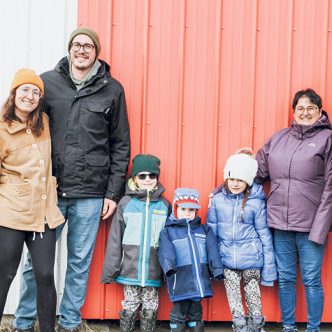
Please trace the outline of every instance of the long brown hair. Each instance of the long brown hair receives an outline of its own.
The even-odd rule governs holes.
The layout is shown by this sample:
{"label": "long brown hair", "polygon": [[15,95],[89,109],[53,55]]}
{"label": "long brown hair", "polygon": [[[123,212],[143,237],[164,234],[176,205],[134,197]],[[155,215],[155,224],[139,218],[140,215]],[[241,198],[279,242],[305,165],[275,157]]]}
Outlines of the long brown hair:
{"label": "long brown hair", "polygon": [[[241,213],[240,211],[241,218],[243,221],[243,216],[245,207],[250,193],[251,187],[247,184],[245,189],[243,193],[244,193],[244,195],[242,200]],[[230,193],[231,193],[228,186],[228,181],[226,180],[224,184],[224,186],[227,192]]]}
{"label": "long brown hair", "polygon": [[[17,88],[11,90],[9,96],[4,103],[1,108],[1,114],[4,121],[10,125],[13,121],[22,122],[20,118],[15,114],[15,100],[16,92]],[[40,136],[40,135],[44,128],[43,119],[42,112],[43,114],[42,98],[40,98],[37,108],[29,114],[28,118],[27,125],[36,136]]]}

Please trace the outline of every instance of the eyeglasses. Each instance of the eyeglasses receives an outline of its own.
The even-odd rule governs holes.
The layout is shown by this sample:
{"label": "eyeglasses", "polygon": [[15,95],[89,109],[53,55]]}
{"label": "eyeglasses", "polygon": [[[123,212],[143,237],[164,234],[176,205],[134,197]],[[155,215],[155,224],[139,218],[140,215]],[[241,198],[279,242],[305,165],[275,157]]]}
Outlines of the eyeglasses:
{"label": "eyeglasses", "polygon": [[156,179],[158,175],[154,173],[146,174],[148,173],[141,173],[137,175],[138,179],[141,180],[145,180],[148,176],[151,180],[155,180]]}
{"label": "eyeglasses", "polygon": [[314,114],[318,109],[318,107],[316,106],[309,106],[305,108],[305,107],[300,106],[295,108],[295,112],[299,115],[301,115],[306,111],[310,114]]}
{"label": "eyeglasses", "polygon": [[75,52],[81,51],[80,50],[82,47],[83,49],[83,51],[88,54],[92,52],[95,47],[94,45],[88,43],[84,44],[81,44],[77,42],[73,42],[75,43],[71,43],[71,49]]}
{"label": "eyeglasses", "polygon": [[27,87],[20,87],[15,91],[21,96],[26,96],[31,95],[33,99],[38,100],[41,98],[42,94],[40,90],[36,89],[31,89]]}

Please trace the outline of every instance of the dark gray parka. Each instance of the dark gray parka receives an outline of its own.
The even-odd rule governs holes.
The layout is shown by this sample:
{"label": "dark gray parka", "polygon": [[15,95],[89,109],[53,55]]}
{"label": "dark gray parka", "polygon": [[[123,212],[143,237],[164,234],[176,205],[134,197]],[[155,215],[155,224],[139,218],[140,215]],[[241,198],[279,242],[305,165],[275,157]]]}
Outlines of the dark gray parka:
{"label": "dark gray parka", "polygon": [[107,197],[117,202],[122,195],[130,154],[130,138],[124,91],[120,83],[111,77],[109,65],[102,61],[97,73],[78,91],[70,76],[68,59],[64,56],[54,69],[41,75],[45,88],[45,110],[49,116],[52,142],[53,175],[57,177],[58,185],[58,194],[65,198]]}
{"label": "dark gray parka", "polygon": [[262,182],[266,180],[271,180],[271,187],[267,202],[267,220],[270,227],[282,230],[305,232],[309,232],[309,240],[321,244],[325,243],[332,221],[332,134],[331,125],[327,115],[325,111],[316,123],[310,126],[300,125],[293,121],[290,128],[283,129],[274,134],[271,138],[258,152],[256,156],[259,166],[256,182]]}

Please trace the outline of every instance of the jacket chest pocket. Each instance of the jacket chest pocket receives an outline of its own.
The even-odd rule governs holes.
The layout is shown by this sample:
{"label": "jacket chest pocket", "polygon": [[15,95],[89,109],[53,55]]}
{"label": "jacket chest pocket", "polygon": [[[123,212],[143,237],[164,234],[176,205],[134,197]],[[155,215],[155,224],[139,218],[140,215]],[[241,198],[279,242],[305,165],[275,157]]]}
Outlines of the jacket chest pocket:
{"label": "jacket chest pocket", "polygon": [[9,183],[0,185],[0,194],[5,201],[5,205],[9,207],[12,211],[13,210],[21,212],[30,211],[32,208],[32,188],[30,183],[24,182],[25,183],[15,184]]}
{"label": "jacket chest pocket", "polygon": [[198,248],[200,259],[200,263],[206,264],[207,263],[206,244],[206,235],[204,234],[195,234],[196,241]]}
{"label": "jacket chest pocket", "polygon": [[166,214],[164,215],[160,215],[153,213],[152,214],[152,220],[151,239],[151,246],[156,247],[154,248],[159,247],[159,241],[160,233],[164,228],[166,220]]}
{"label": "jacket chest pocket", "polygon": [[110,105],[98,103],[89,103],[83,106],[80,115],[80,140],[83,144],[88,154],[92,151],[101,150],[107,150],[102,152],[108,154],[108,149],[109,132],[110,128],[109,124],[109,120],[112,116],[114,109]]}

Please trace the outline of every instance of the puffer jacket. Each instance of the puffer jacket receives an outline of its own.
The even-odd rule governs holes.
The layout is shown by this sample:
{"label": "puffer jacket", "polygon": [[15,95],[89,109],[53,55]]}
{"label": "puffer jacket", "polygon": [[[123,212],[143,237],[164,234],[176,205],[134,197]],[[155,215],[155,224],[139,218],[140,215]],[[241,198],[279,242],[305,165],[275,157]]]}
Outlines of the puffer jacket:
{"label": "puffer jacket", "polygon": [[52,140],[52,151],[53,175],[58,179],[58,194],[65,198],[106,197],[118,202],[123,193],[130,153],[130,139],[124,91],[120,83],[111,77],[108,64],[100,60],[101,65],[96,73],[78,92],[70,76],[68,60],[65,56],[57,65],[54,70],[43,73],[41,77],[45,86],[44,108],[50,119],[50,128]]}
{"label": "puffer jacket", "polygon": [[332,134],[331,125],[327,115],[324,111],[321,117],[314,125],[304,126],[293,122],[290,128],[283,129],[274,134],[271,138],[258,152],[256,156],[259,165],[259,169],[256,180],[260,182],[271,180],[270,193],[267,202],[267,218],[269,226],[273,228],[288,231],[309,232],[309,240],[321,244],[325,243],[332,221]]}
{"label": "puffer jacket", "polygon": [[131,178],[128,182],[125,195],[120,201],[113,219],[109,235],[102,274],[101,282],[106,284],[116,282],[123,284],[130,285],[160,287],[162,283],[162,271],[157,258],[157,252],[159,245],[159,237],[160,233],[164,227],[169,210],[169,203],[162,195],[164,189],[159,182],[155,191],[137,190],[134,183]]}
{"label": "puffer jacket", "polygon": [[51,142],[47,115],[43,114],[44,129],[40,136],[35,136],[25,123],[14,121],[9,124],[0,118],[0,220],[0,225],[8,228],[25,231],[44,232],[46,222],[51,229],[55,228],[64,222],[64,218],[57,205],[56,179],[52,176],[51,153]]}
{"label": "puffer jacket", "polygon": [[223,275],[223,268],[218,251],[216,239],[211,229],[206,225],[202,225],[199,216],[189,222],[184,219],[176,219],[173,214],[167,220],[165,229],[161,232],[160,239],[160,245],[158,253],[159,261],[166,276],[169,296],[171,301],[175,302],[190,299],[196,299],[206,297],[210,297],[213,295],[211,283],[211,278],[220,279]]}
{"label": "puffer jacket", "polygon": [[232,194],[227,192],[226,188],[222,186],[219,191],[215,192],[210,205],[207,216],[207,223],[212,229],[217,238],[219,247],[219,251],[224,267],[231,269],[245,270],[250,269],[261,269],[261,284],[268,286],[272,286],[277,277],[272,237],[271,232],[267,225],[266,218],[266,212],[265,195],[262,186],[254,182],[252,186],[243,211],[241,211],[244,194]]}

